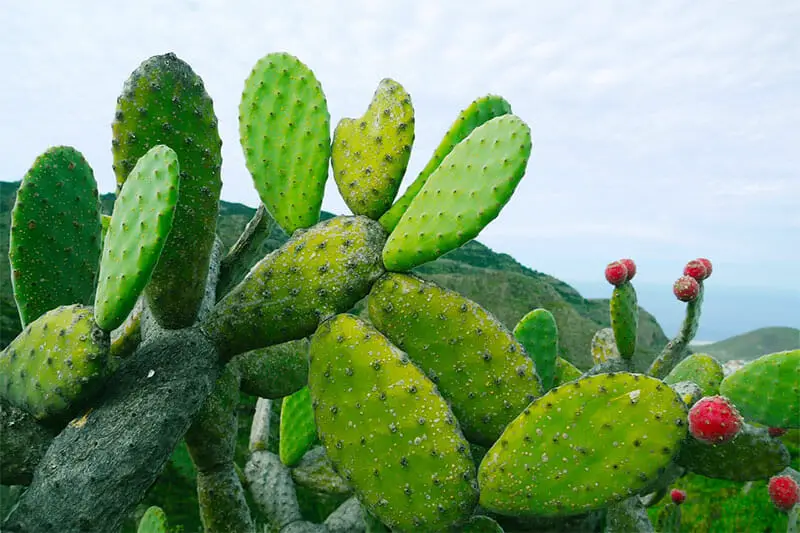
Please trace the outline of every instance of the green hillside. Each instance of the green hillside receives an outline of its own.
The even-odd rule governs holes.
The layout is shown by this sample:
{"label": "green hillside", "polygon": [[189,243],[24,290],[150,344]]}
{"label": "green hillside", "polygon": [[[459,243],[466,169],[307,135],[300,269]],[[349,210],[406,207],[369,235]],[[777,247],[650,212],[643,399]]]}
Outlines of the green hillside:
{"label": "green hillside", "polygon": [[710,344],[693,346],[691,347],[693,351],[707,353],[715,357],[722,362],[736,359],[747,360],[752,360],[762,355],[788,350],[800,349],[800,330],[788,327],[771,327],[759,329]]}

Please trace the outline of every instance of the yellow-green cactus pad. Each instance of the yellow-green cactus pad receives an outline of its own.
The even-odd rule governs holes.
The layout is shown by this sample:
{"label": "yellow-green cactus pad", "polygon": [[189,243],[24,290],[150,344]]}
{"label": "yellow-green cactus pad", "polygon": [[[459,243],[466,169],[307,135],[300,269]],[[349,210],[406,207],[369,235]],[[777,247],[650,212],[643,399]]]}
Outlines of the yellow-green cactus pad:
{"label": "yellow-green cactus pad", "polygon": [[556,363],[556,368],[553,387],[556,387],[577,379],[581,377],[583,373],[571,363],[563,358],[559,357]]}
{"label": "yellow-green cactus pad", "polygon": [[480,504],[488,510],[502,514],[520,516],[563,516],[583,513],[608,506],[637,493],[655,479],[672,460],[687,433],[687,408],[672,389],[659,380],[638,374],[617,373],[593,375],[558,387],[535,401],[514,420],[484,458],[479,468]]}
{"label": "yellow-green cactus pad", "polygon": [[246,164],[262,201],[276,222],[290,236],[297,228],[308,228],[319,221],[331,150],[330,119],[326,99],[321,86],[311,70],[294,56],[286,53],[271,53],[257,62],[246,81],[239,108],[239,131]]}
{"label": "yellow-green cactus pad", "polygon": [[604,328],[597,331],[594,335],[591,342],[591,350],[592,358],[595,364],[599,364],[615,358],[620,358],[620,354],[614,336],[613,328]]}
{"label": "yellow-green cactus pad", "polygon": [[28,412],[39,420],[55,420],[62,421],[72,416],[96,391],[106,377],[109,347],[109,335],[98,327],[95,323],[91,308],[76,304],[69,306],[62,306],[48,312],[30,324],[0,354],[0,394],[12,404]]}
{"label": "yellow-green cactus pad", "polygon": [[703,396],[713,396],[719,394],[719,387],[724,377],[724,373],[721,364],[714,358],[707,354],[694,353],[683,360],[664,378],[664,382],[671,385],[684,381],[689,381],[695,383],[701,388]]}
{"label": "yellow-green cactus pad", "polygon": [[365,114],[357,119],[343,118],[338,124],[334,133],[331,157],[332,170],[340,194],[354,214],[367,216],[376,220],[388,210],[396,195],[408,164],[414,139],[414,110],[409,95],[400,84],[390,79],[384,79],[380,83]]}
{"label": "yellow-green cactus pad", "polygon": [[440,393],[450,404],[468,440],[489,446],[500,436],[506,426],[536,397],[543,393],[534,365],[519,342],[494,316],[474,302],[456,293],[411,275],[388,273],[373,286],[368,302],[370,320],[378,329],[407,354],[437,386]]}
{"label": "yellow-green cactus pad", "polygon": [[279,455],[282,462],[286,465],[291,467],[296,465],[309,449],[310,450],[317,440],[317,434],[310,391],[308,387],[304,387],[293,394],[283,398],[280,417],[280,434]]}
{"label": "yellow-green cactus pad", "polygon": [[79,303],[89,305],[93,300],[101,248],[101,226],[97,185],[91,168],[81,153],[71,147],[59,146],[50,149],[38,157],[19,187],[11,217],[9,253],[12,287],[23,327],[47,312],[59,306]]}
{"label": "yellow-green cactus pad", "polygon": [[614,337],[620,356],[625,359],[629,359],[633,357],[636,347],[639,314],[636,291],[630,282],[626,282],[614,288],[610,302],[610,310],[611,326],[614,333]]}
{"label": "yellow-green cactus pad", "polygon": [[160,507],[152,506],[146,510],[139,523],[137,533],[167,533],[168,529],[167,517],[164,511]]}
{"label": "yellow-green cactus pad", "polygon": [[322,324],[311,341],[309,385],[320,439],[337,471],[354,489],[363,505],[391,529],[398,531],[440,531],[468,519],[477,502],[477,489],[469,447],[452,412],[431,381],[396,347],[378,331],[353,315],[338,315]]}
{"label": "yellow-green cactus pad", "polygon": [[447,155],[411,203],[390,235],[383,253],[384,264],[389,271],[405,271],[435,259],[474,238],[490,222],[495,219],[508,201],[525,173],[532,146],[530,129],[521,119],[513,115],[505,115],[493,119],[476,128]]}
{"label": "yellow-green cactus pad", "polygon": [[179,165],[176,153],[168,147],[161,145],[151,148],[138,162],[126,180],[115,203],[113,215],[106,235],[95,302],[95,313],[97,325],[109,332],[122,325],[151,276],[157,264],[171,229],[178,197],[179,177]]}
{"label": "yellow-green cactus pad", "polygon": [[800,350],[791,350],[765,355],[746,365],[724,379],[719,388],[720,394],[729,398],[736,405],[743,417],[747,420],[779,428],[800,428]]}
{"label": "yellow-green cactus pad", "polygon": [[552,313],[546,309],[534,309],[525,315],[515,326],[514,335],[526,350],[529,356],[534,360],[537,373],[541,379],[544,390],[548,390],[553,387],[558,356],[558,331],[556,322]]}

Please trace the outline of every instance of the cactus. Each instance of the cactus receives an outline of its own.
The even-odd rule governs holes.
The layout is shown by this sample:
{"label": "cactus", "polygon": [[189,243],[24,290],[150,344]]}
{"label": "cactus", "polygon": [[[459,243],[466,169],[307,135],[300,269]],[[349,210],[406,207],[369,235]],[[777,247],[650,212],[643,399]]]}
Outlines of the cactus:
{"label": "cactus", "polygon": [[684,381],[690,381],[701,387],[703,396],[713,396],[719,393],[719,387],[724,377],[722,366],[716,359],[709,355],[696,353],[691,355],[676,365],[670,373],[664,378],[664,382],[671,385]]}
{"label": "cactus", "polygon": [[151,506],[146,511],[140,520],[137,529],[137,533],[167,533],[168,529],[168,524],[165,512],[159,507],[155,506]]}
{"label": "cactus", "polygon": [[296,465],[313,445],[317,439],[316,429],[310,391],[307,386],[291,395],[284,397],[281,411],[280,424],[280,432],[281,436],[279,449],[281,461],[286,465],[291,467]]}
{"label": "cactus", "polygon": [[558,331],[555,319],[551,312],[545,309],[535,309],[524,316],[517,324],[513,332],[515,337],[523,346],[535,362],[536,371],[541,380],[544,390],[548,390],[553,387],[556,376],[556,369],[558,357]]}
{"label": "cactus", "polygon": [[621,357],[619,350],[614,337],[614,333],[612,328],[603,328],[596,332],[592,339],[590,348],[593,360],[597,364],[603,363],[615,359],[620,359]]}
{"label": "cactus", "polygon": [[630,360],[635,353],[638,327],[638,308],[636,292],[632,284],[628,281],[614,288],[610,304],[611,327],[614,333],[614,338],[620,355],[623,359]]}

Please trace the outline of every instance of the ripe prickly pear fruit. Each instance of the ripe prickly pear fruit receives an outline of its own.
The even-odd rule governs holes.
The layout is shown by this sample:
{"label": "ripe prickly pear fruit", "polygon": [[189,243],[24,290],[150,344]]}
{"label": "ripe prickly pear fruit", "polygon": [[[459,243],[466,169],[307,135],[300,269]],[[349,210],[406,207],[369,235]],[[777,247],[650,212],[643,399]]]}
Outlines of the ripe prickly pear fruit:
{"label": "ripe prickly pear fruit", "polygon": [[774,427],[769,427],[768,430],[769,435],[776,438],[784,435],[788,432],[787,431],[786,429]]}
{"label": "ripe prickly pear fruit", "polygon": [[625,265],[627,272],[627,276],[626,281],[631,281],[635,277],[637,270],[635,262],[629,258],[626,258],[618,260]]}
{"label": "ripe prickly pear fruit", "polygon": [[405,531],[442,531],[469,518],[477,502],[477,486],[475,482],[475,466],[470,456],[469,447],[452,412],[431,381],[396,347],[376,329],[357,317],[345,314],[337,316],[322,323],[311,341],[309,383],[319,437],[338,473],[353,487],[364,506],[392,530]]}
{"label": "ripe prickly pear fruit", "polygon": [[620,261],[615,261],[606,265],[605,273],[605,277],[608,282],[616,287],[621,285],[627,281],[628,277],[628,271],[626,265]]}
{"label": "ripe prickly pear fruit", "polygon": [[673,292],[677,299],[683,302],[692,302],[700,295],[700,286],[697,280],[690,276],[682,276],[673,284]]}
{"label": "ripe prickly pear fruit", "polygon": [[363,215],[376,220],[388,210],[394,200],[407,167],[414,139],[414,110],[409,95],[399,83],[387,78],[381,81],[365,114],[357,119],[343,118],[337,125],[334,134],[331,156],[332,171],[341,196],[354,214]]}
{"label": "ripe prickly pear fruit", "polygon": [[693,260],[688,262],[684,269],[683,274],[686,276],[690,276],[698,281],[702,281],[706,279],[710,274],[707,268],[705,263],[699,260]]}
{"label": "ripe prickly pear fruit", "polygon": [[706,258],[698,258],[695,260],[700,262],[705,266],[706,270],[706,278],[708,278],[712,273],[712,265],[711,261]]}
{"label": "ripe prickly pear fruit", "polygon": [[720,444],[731,441],[741,429],[744,422],[736,408],[725,396],[713,396],[703,398],[694,405],[689,412],[689,432],[698,440],[710,444]]}
{"label": "ripe prickly pear fruit", "polygon": [[771,500],[776,507],[783,511],[790,511],[800,500],[800,488],[794,478],[788,475],[782,475],[770,478],[768,485],[768,489]]}
{"label": "ripe prickly pear fruit", "polygon": [[670,493],[671,501],[677,505],[683,504],[686,499],[686,491],[678,489],[673,489]]}

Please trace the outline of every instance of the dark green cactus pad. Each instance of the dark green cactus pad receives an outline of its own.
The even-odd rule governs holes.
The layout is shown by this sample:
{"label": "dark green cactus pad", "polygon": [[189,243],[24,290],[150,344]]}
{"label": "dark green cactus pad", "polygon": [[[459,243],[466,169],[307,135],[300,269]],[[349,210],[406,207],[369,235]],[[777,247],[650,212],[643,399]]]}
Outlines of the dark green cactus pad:
{"label": "dark green cactus pad", "polygon": [[735,438],[727,443],[711,445],[692,438],[686,440],[676,459],[676,463],[692,472],[708,477],[742,482],[767,479],[790,465],[790,454],[779,439],[772,438],[766,429],[745,425]]}
{"label": "dark green cactus pad", "polygon": [[255,265],[246,278],[216,305],[202,327],[211,336],[224,359],[248,351],[301,338],[312,334],[322,320],[335,314],[349,310],[368,293],[374,281],[383,274],[381,252],[386,236],[379,224],[365,217],[337,217],[323,222],[304,232],[299,232],[280,248]]}
{"label": "dark green cactus pad", "polygon": [[91,308],[76,304],[69,306],[61,306],[44,314],[25,328],[0,355],[0,394],[13,405],[28,412],[39,420],[62,421],[72,416],[97,390],[106,376],[109,347],[109,335],[96,326]]}
{"label": "dark green cactus pad", "polygon": [[291,476],[296,485],[316,493],[322,493],[340,496],[348,496],[352,494],[353,490],[334,470],[331,462],[327,455],[323,446],[316,446],[306,453],[297,464],[291,470]]}
{"label": "dark green cactus pad", "polygon": [[488,95],[477,99],[461,112],[444,136],[432,157],[414,181],[397,201],[379,220],[386,231],[391,233],[411,203],[428,179],[454,147],[468,136],[476,128],[493,118],[511,113],[511,108],[508,102],[500,96]]}
{"label": "dark green cactus pad", "polygon": [[435,259],[476,237],[487,224],[496,218],[511,196],[524,175],[532,147],[530,128],[515,115],[505,115],[490,120],[477,128],[451,151],[429,178],[403,215],[387,241],[383,254],[384,264],[389,271],[405,271]]}
{"label": "dark green cactus pad", "polygon": [[504,429],[532,400],[543,392],[533,363],[520,343],[494,316],[474,302],[456,293],[411,275],[388,273],[376,282],[368,298],[369,316],[373,324],[397,346],[402,349],[437,386],[440,393],[450,404],[465,434],[470,441],[489,446],[494,443]]}
{"label": "dark green cactus pad", "polygon": [[631,359],[635,353],[636,347],[639,315],[636,292],[631,282],[626,282],[614,288],[610,304],[610,310],[611,326],[614,333],[614,337],[620,356],[625,359]]}
{"label": "dark green cactus pad", "polygon": [[699,282],[700,291],[696,299],[687,303],[685,316],[678,334],[668,342],[656,359],[652,362],[647,372],[650,376],[661,379],[665,378],[680,361],[688,355],[688,347],[698,330],[704,296],[704,282]]}
{"label": "dark green cactus pad", "polygon": [[568,361],[560,357],[556,361],[556,368],[553,385],[555,387],[562,385],[568,382],[576,380],[582,376],[582,372]]}
{"label": "dark green cactus pad", "polygon": [[292,394],[296,392],[307,384],[308,372],[308,347],[309,343],[307,339],[302,339],[239,354],[232,362],[239,367],[241,375],[241,389],[244,393],[261,398],[272,399],[279,399]]}
{"label": "dark green cactus pad", "polygon": [[451,530],[452,533],[504,533],[503,528],[493,519],[487,516],[477,515],[470,518],[466,523],[461,526],[456,527]]}
{"label": "dark green cactus pad", "polygon": [[772,427],[785,428],[800,428],[800,350],[792,350],[765,355],[746,365],[724,379],[719,388],[720,394],[729,398],[736,406],[745,419]]}
{"label": "dark green cactus pad", "polygon": [[526,350],[529,356],[534,360],[536,371],[541,380],[544,390],[548,390],[553,387],[556,371],[556,367],[558,356],[558,331],[555,319],[551,312],[546,309],[534,309],[524,316],[517,324],[513,333],[516,338]]}
{"label": "dark green cactus pad", "polygon": [[152,506],[146,510],[139,523],[137,533],[167,533],[168,529],[168,524],[166,514],[160,507]]}
{"label": "dark green cactus pad", "polygon": [[388,210],[396,195],[408,164],[414,139],[414,109],[409,95],[399,83],[387,78],[381,81],[365,114],[357,119],[343,118],[338,124],[334,133],[331,157],[332,170],[340,194],[354,214],[367,216],[376,220]]}
{"label": "dark green cactus pad", "polygon": [[122,325],[153,273],[172,227],[176,205],[178,201],[179,167],[176,153],[169,147],[158,145],[149,150],[138,162],[127,178],[116,200],[113,214],[105,240],[95,301],[95,315],[97,323],[101,328],[109,332]]}
{"label": "dark green cactus pad", "polygon": [[257,62],[246,81],[239,108],[239,131],[246,164],[262,201],[276,222],[290,235],[297,229],[310,227],[319,221],[331,150],[330,119],[326,99],[321,86],[311,70],[294,56],[286,53],[272,53]]}
{"label": "dark green cactus pad", "polygon": [[397,531],[438,531],[467,520],[477,502],[477,488],[468,444],[445,400],[437,394],[434,384],[396,347],[378,331],[357,317],[350,315],[338,315],[322,324],[311,341],[309,385],[320,439],[338,473],[353,486],[361,502],[385,524]]}
{"label": "dark green cactus pad", "polygon": [[142,63],[129,77],[117,102],[116,114],[112,126],[112,150],[115,172],[119,191],[138,160],[153,147],[162,144],[170,147],[177,153],[180,164],[180,197],[175,211],[172,230],[145,293],[149,307],[159,324],[166,329],[176,329],[191,326],[195,321],[204,293],[210,258],[214,242],[221,187],[221,141],[212,102],[200,77],[196,75],[189,65],[170,53],[152,57]]}
{"label": "dark green cactus pad", "polygon": [[9,250],[12,286],[22,325],[27,325],[48,311],[65,304],[92,304],[101,248],[101,225],[97,185],[91,168],[81,153],[70,147],[60,146],[51,148],[38,157],[19,187],[12,213]]}
{"label": "dark green cactus pad", "polygon": [[295,466],[317,441],[317,434],[310,391],[307,386],[291,395],[283,398],[280,419],[280,436],[279,455],[282,462],[289,467]]}
{"label": "dark green cactus pad", "polygon": [[671,462],[687,432],[687,409],[675,392],[659,380],[638,374],[618,373],[591,376],[558,387],[535,401],[514,420],[484,458],[479,468],[480,504],[488,510],[501,514],[519,516],[566,516],[603,508],[629,497],[645,487]]}
{"label": "dark green cactus pad", "polygon": [[701,388],[703,396],[713,396],[719,394],[719,387],[724,377],[724,373],[721,364],[714,358],[707,354],[694,353],[682,361],[664,378],[664,382],[668,384],[673,385],[682,381],[689,381],[695,383]]}

